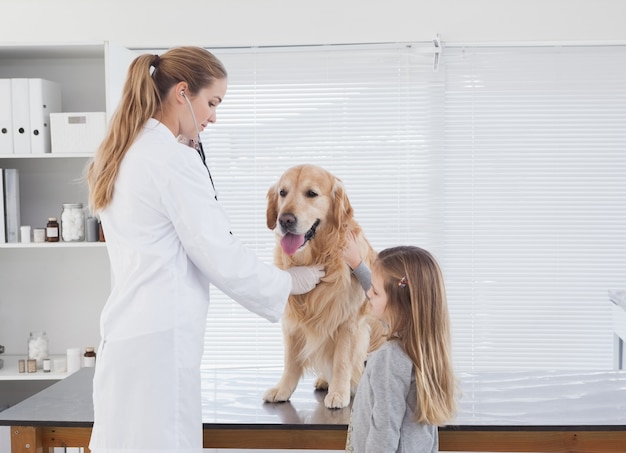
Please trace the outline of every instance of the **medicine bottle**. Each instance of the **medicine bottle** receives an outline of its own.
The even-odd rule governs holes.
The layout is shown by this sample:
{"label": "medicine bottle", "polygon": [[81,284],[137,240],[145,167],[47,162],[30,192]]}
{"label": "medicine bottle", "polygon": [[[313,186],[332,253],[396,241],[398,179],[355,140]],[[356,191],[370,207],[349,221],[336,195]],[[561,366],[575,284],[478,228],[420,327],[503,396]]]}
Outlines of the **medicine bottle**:
{"label": "medicine bottle", "polygon": [[50,217],[46,226],[46,242],[59,242],[59,225],[56,217]]}
{"label": "medicine bottle", "polygon": [[98,218],[90,216],[86,218],[86,242],[99,242],[99,229]]}
{"label": "medicine bottle", "polygon": [[87,367],[95,367],[96,355],[94,348],[95,347],[87,347],[85,348],[84,359],[84,366]]}
{"label": "medicine bottle", "polygon": [[84,241],[85,235],[85,217],[82,203],[65,203],[62,205],[61,220],[61,232],[63,241],[67,242]]}

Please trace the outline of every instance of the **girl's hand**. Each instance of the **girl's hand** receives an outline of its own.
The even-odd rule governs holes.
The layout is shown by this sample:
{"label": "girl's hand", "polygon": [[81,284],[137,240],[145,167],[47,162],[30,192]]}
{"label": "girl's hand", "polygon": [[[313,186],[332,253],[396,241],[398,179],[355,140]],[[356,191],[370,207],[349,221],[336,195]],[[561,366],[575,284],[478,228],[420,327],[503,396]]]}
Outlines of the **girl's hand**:
{"label": "girl's hand", "polygon": [[361,256],[358,242],[354,231],[349,231],[346,235],[346,244],[343,250],[343,257],[349,267],[353,270],[358,267],[362,260]]}

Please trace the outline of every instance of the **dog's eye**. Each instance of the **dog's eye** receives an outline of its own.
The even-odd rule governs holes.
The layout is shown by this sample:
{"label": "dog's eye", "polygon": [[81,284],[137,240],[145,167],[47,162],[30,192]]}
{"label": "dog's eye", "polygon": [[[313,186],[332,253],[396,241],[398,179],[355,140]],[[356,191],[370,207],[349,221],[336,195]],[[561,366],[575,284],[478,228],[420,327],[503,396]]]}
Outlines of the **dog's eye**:
{"label": "dog's eye", "polygon": [[315,191],[311,190],[309,190],[306,192],[306,196],[309,198],[314,198],[318,196],[318,195]]}
{"label": "dog's eye", "polygon": [[279,194],[281,197],[285,197],[287,195],[287,191],[285,189],[281,189],[279,192]]}

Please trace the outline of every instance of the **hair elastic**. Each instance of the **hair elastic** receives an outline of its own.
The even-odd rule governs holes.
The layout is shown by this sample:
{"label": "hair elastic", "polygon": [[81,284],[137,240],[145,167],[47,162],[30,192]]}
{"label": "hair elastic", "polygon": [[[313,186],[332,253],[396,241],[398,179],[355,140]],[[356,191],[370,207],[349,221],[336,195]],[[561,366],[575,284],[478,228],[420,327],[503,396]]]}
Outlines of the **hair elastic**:
{"label": "hair elastic", "polygon": [[155,54],[151,63],[151,67],[152,66],[156,69],[158,66],[160,62],[160,56]]}

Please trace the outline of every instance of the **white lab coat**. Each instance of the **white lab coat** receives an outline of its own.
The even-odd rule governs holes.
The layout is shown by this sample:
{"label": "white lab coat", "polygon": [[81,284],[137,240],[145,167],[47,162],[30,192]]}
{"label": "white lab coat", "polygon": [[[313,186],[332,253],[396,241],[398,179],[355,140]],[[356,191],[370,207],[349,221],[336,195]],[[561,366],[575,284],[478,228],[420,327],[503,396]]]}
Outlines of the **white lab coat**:
{"label": "white lab coat", "polygon": [[291,289],[291,278],[288,273],[261,262],[230,233],[231,228],[225,212],[215,199],[208,173],[196,151],[179,143],[169,129],[151,118],[124,158],[117,177],[112,203],[100,213],[111,263],[112,290],[101,315],[101,341],[94,377],[94,425],[90,446],[93,453],[200,452],[202,448],[200,377],[199,373],[209,296],[209,284],[213,284],[246,308],[272,321],[279,320]]}

